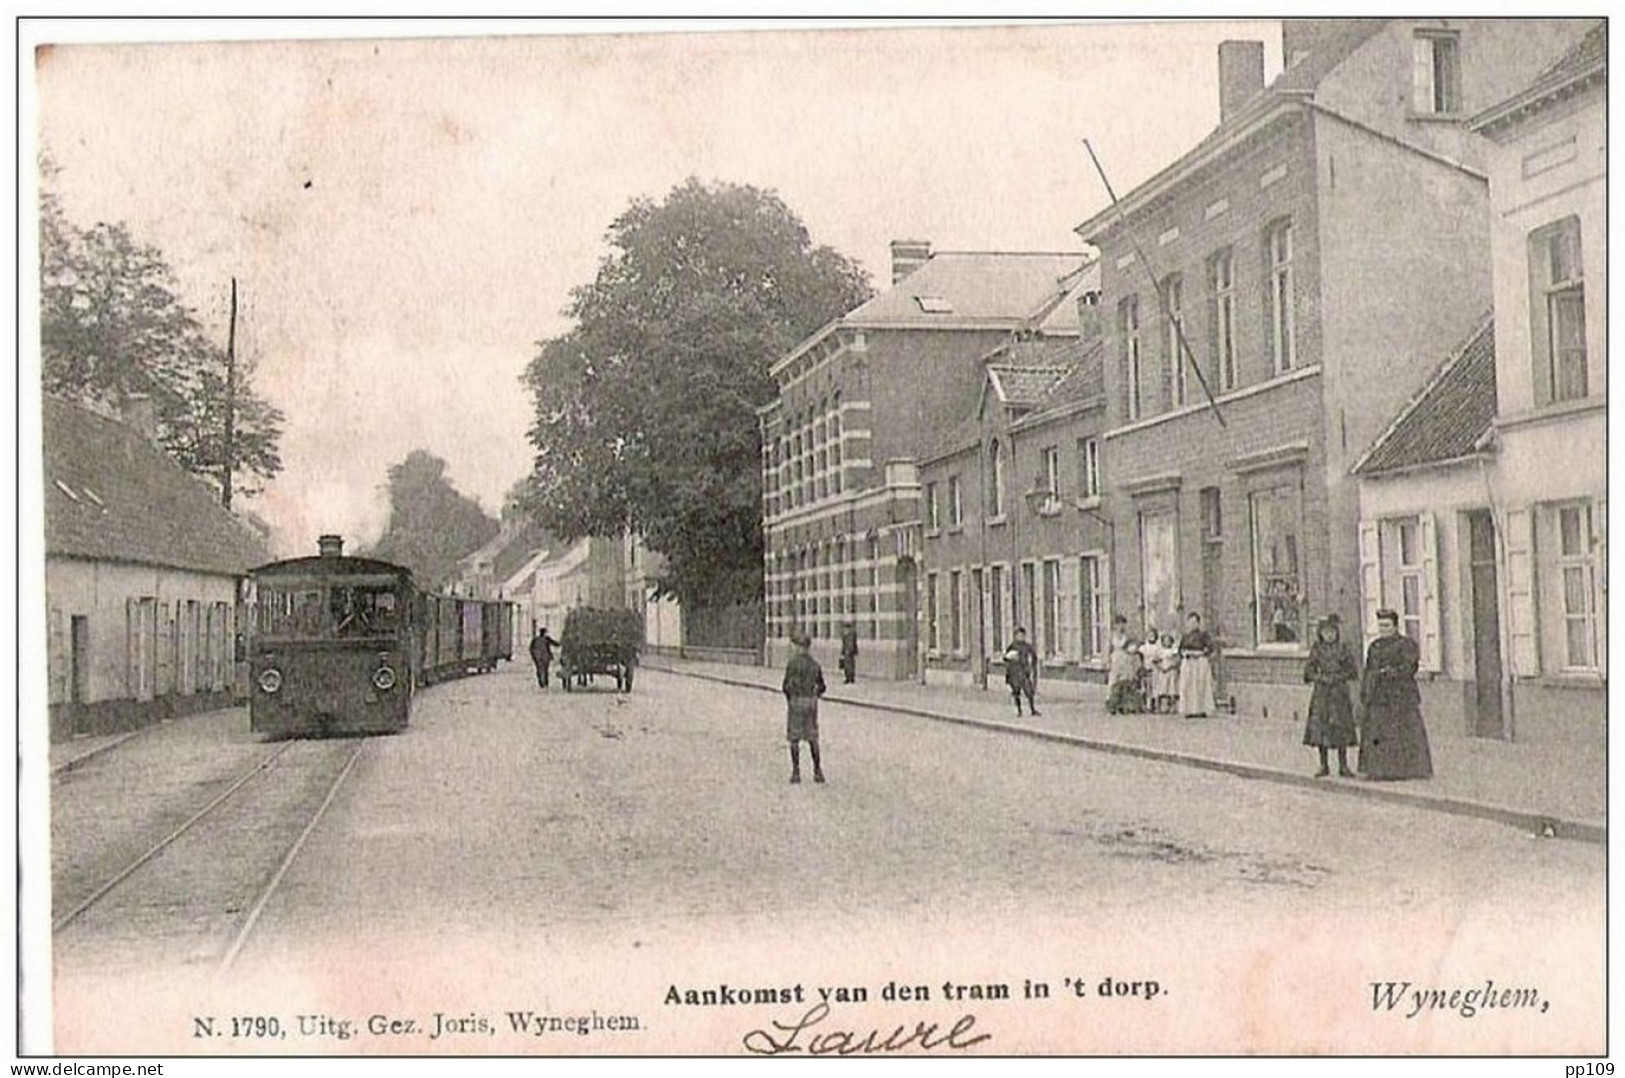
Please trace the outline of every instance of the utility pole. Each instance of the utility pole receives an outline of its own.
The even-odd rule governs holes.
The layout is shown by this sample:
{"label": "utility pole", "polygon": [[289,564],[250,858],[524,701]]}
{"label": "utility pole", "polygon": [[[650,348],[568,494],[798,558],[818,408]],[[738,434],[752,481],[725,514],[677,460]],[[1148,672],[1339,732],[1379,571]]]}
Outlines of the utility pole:
{"label": "utility pole", "polygon": [[226,401],[223,455],[222,505],[227,509],[231,509],[233,481],[233,455],[235,435],[235,406],[236,384],[235,345],[235,324],[237,312],[237,279],[231,277],[230,312],[226,358]]}

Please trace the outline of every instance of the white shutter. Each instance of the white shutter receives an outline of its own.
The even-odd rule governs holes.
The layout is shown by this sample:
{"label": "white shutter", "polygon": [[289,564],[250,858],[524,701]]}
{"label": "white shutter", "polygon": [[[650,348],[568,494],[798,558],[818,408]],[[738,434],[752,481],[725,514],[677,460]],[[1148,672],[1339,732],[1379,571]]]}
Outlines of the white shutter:
{"label": "white shutter", "polygon": [[981,573],[977,574],[980,578],[980,590],[977,600],[977,609],[980,622],[981,658],[985,661],[994,645],[992,630],[993,617],[990,602],[997,601],[997,596],[992,594],[992,586],[993,574],[990,567],[984,567]]}
{"label": "white shutter", "polygon": [[175,691],[174,634],[175,624],[171,604],[166,601],[158,605],[157,619],[156,694],[160,696],[172,695]]}
{"label": "white shutter", "polygon": [[1593,514],[1593,532],[1595,551],[1594,568],[1595,588],[1595,623],[1597,638],[1597,659],[1600,675],[1606,680],[1607,674],[1607,498],[1602,497],[1595,500]]}
{"label": "white shutter", "polygon": [[1007,577],[1000,601],[1003,614],[1003,637],[1002,646],[1007,649],[1014,639],[1013,634],[1016,625],[1015,614],[1015,604],[1013,598],[1013,590],[1021,585],[1019,574],[1020,568],[1019,563],[1012,563],[1007,573]]}
{"label": "white shutter", "polygon": [[60,608],[52,607],[48,612],[47,664],[48,668],[48,704],[55,704],[67,701],[70,697],[68,682],[70,661],[70,650],[65,641],[65,618]]}
{"label": "white shutter", "polygon": [[1430,512],[1419,513],[1422,566],[1422,639],[1420,643],[1420,669],[1436,673],[1442,672],[1442,634],[1438,561],[1438,541],[1435,515]]}
{"label": "white shutter", "polygon": [[1062,559],[1060,570],[1059,622],[1060,642],[1059,653],[1067,660],[1076,661],[1081,657],[1079,595],[1079,564],[1076,558]]}
{"label": "white shutter", "polygon": [[1113,585],[1113,566],[1108,555],[1103,554],[1098,558],[1101,601],[1100,605],[1102,613],[1102,643],[1109,647],[1111,628],[1115,609],[1113,603],[1114,590]]}
{"label": "white shutter", "polygon": [[1375,521],[1362,520],[1359,525],[1360,590],[1362,618],[1361,635],[1367,647],[1375,630],[1377,612],[1382,606],[1379,528]]}
{"label": "white shutter", "polygon": [[1506,586],[1512,671],[1517,676],[1528,677],[1538,676],[1540,668],[1535,602],[1534,522],[1532,509],[1525,508],[1507,511],[1505,534],[1507,577]]}

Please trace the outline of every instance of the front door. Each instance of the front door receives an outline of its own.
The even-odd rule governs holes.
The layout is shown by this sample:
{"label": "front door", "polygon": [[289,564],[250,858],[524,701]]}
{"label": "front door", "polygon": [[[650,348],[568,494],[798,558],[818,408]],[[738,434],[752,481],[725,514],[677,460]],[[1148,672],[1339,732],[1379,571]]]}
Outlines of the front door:
{"label": "front door", "polygon": [[917,569],[914,558],[905,556],[898,560],[896,574],[899,591],[902,621],[898,673],[900,678],[911,679],[916,676],[918,669],[919,628],[918,618]]}
{"label": "front door", "polygon": [[1502,694],[1503,673],[1499,626],[1497,565],[1495,559],[1495,532],[1493,518],[1489,511],[1480,510],[1467,513],[1469,533],[1470,575],[1472,595],[1472,627],[1475,681],[1470,729],[1476,736],[1500,738],[1505,736]]}

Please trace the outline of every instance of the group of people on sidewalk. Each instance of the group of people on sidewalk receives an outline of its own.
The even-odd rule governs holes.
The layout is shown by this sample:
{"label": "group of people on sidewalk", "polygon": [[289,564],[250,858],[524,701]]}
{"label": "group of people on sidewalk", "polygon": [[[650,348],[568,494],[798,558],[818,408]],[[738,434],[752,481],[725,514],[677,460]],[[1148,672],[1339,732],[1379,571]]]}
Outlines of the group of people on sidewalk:
{"label": "group of people on sidewalk", "polygon": [[[1340,618],[1332,613],[1321,620],[1304,669],[1304,681],[1313,686],[1302,743],[1319,750],[1318,778],[1330,775],[1329,752],[1336,749],[1340,777],[1355,777],[1347,758],[1348,748],[1359,747],[1359,776],[1380,780],[1428,778],[1433,774],[1430,748],[1420,710],[1420,695],[1415,678],[1420,660],[1416,643],[1398,631],[1398,613],[1385,609],[1377,613],[1378,635],[1368,650],[1363,674],[1350,647],[1342,641]],[[1126,617],[1115,617],[1107,675],[1109,689],[1106,710],[1113,714],[1178,711],[1189,718],[1204,717],[1215,709],[1211,661],[1216,650],[1197,613],[1189,614],[1187,631],[1174,649],[1170,635],[1149,631],[1142,642],[1129,637]],[[1350,686],[1358,683],[1361,718],[1357,718]]]}
{"label": "group of people on sidewalk", "polygon": [[1107,672],[1108,689],[1107,712],[1114,714],[1137,713],[1178,713],[1191,718],[1205,717],[1217,712],[1212,664],[1217,645],[1203,627],[1200,615],[1192,611],[1187,617],[1187,628],[1176,644],[1171,633],[1158,634],[1155,628],[1149,628],[1143,641],[1136,641],[1128,634],[1126,617],[1118,614],[1113,621]]}

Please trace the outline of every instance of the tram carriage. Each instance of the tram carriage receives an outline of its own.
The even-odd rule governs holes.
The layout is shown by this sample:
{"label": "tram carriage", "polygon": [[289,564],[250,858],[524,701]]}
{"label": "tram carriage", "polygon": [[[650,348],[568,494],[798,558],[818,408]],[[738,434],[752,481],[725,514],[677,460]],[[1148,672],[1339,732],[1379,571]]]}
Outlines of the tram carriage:
{"label": "tram carriage", "polygon": [[436,681],[494,669],[498,660],[511,659],[510,603],[427,594],[415,588],[409,569],[381,560],[343,556],[339,536],[322,536],[319,555],[271,563],[252,571],[257,606],[250,664],[250,729],[275,736],[337,736],[388,733],[406,728],[417,687]]}

